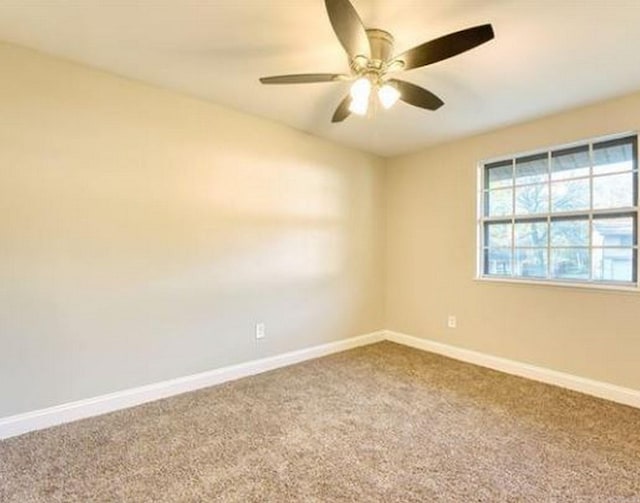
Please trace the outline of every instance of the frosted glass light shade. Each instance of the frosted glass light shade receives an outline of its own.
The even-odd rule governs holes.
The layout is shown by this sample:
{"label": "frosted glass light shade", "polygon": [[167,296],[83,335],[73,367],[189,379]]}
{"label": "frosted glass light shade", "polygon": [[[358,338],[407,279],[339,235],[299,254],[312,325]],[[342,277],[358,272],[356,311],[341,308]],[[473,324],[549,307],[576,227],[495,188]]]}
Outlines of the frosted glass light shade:
{"label": "frosted glass light shade", "polygon": [[368,108],[372,85],[369,79],[363,77],[355,81],[350,90],[351,98],[349,109],[352,113],[359,115],[366,115]]}
{"label": "frosted glass light shade", "polygon": [[397,102],[400,97],[400,92],[393,86],[389,84],[384,84],[378,91],[378,97],[382,105],[385,109],[389,109],[391,107]]}

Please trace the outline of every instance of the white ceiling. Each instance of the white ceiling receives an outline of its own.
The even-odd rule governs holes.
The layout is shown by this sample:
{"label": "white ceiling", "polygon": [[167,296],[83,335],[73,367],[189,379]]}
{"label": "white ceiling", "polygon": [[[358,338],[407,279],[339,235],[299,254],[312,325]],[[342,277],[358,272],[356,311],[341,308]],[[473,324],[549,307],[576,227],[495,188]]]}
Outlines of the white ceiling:
{"label": "white ceiling", "polygon": [[193,95],[262,117],[268,118],[334,141],[385,156],[410,152],[422,147],[640,89],[640,65],[636,62],[640,41],[640,0],[352,0],[366,27],[384,28],[395,36],[398,53],[433,38],[478,24],[493,23],[496,39],[462,55],[431,66],[403,73],[401,77],[427,88],[445,100],[445,106],[432,113],[402,103],[370,120],[352,116],[341,124],[330,124],[333,111],[348,89],[348,83],[264,86],[257,81],[260,76],[294,73],[348,71],[347,59],[329,24],[322,0],[1,0],[0,5],[0,39],[51,53],[128,77]]}

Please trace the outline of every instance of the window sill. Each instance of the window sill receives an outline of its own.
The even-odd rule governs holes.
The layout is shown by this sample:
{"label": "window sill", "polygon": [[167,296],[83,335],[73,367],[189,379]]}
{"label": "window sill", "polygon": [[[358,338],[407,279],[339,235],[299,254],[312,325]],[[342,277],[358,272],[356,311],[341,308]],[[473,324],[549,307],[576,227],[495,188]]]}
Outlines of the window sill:
{"label": "window sill", "polygon": [[580,283],[581,282],[567,282],[527,279],[506,278],[479,276],[475,276],[474,281],[480,282],[516,285],[529,285],[545,287],[556,287],[583,290],[592,290],[604,292],[630,294],[640,294],[640,286],[631,286],[608,284]]}

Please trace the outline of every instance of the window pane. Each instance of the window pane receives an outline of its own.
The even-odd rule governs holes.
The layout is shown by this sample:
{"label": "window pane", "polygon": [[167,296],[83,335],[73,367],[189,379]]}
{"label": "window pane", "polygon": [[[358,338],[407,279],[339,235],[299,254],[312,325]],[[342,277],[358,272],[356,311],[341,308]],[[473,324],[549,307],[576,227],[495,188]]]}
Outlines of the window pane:
{"label": "window pane", "polygon": [[511,248],[496,248],[494,249],[485,249],[485,274],[507,276],[511,275]]}
{"label": "window pane", "polygon": [[512,161],[506,161],[487,165],[486,164],[485,177],[485,189],[493,189],[498,188],[511,187],[513,182],[513,166]]}
{"label": "window pane", "polygon": [[589,252],[588,248],[551,248],[551,274],[553,278],[562,279],[570,279],[585,280],[589,279]]}
{"label": "window pane", "polygon": [[547,246],[547,229],[548,225],[546,221],[533,221],[531,222],[516,222],[515,227],[515,232],[516,246],[531,247],[543,247]]}
{"label": "window pane", "polygon": [[589,176],[590,161],[588,144],[581,147],[566,149],[552,153],[551,170],[551,180],[557,180],[586,176]]}
{"label": "window pane", "polygon": [[553,212],[572,211],[584,210],[589,209],[590,187],[588,178],[587,179],[571,180],[555,182],[551,184],[551,200]]}
{"label": "window pane", "polygon": [[589,221],[586,219],[559,219],[551,221],[551,246],[589,246]]}
{"label": "window pane", "polygon": [[512,229],[511,223],[485,223],[485,246],[490,248],[501,247],[511,247],[512,236],[511,227]]}
{"label": "window pane", "polygon": [[548,184],[538,184],[521,187],[516,187],[516,209],[515,213],[518,215],[523,215],[544,213],[548,212],[549,207],[548,194]]}
{"label": "window pane", "polygon": [[634,191],[634,177],[632,173],[623,173],[625,174],[611,175],[593,178],[593,209],[630,207],[634,205],[633,197]]}
{"label": "window pane", "polygon": [[593,279],[603,281],[609,281],[634,282],[634,262],[633,258],[634,250],[630,248],[595,248],[593,251]]}
{"label": "window pane", "polygon": [[522,277],[546,277],[547,273],[547,248],[535,248],[533,249],[515,249],[515,275]]}
{"label": "window pane", "polygon": [[513,206],[513,193],[512,189],[501,189],[497,190],[489,191],[485,193],[485,212],[486,216],[498,216],[511,215]]}
{"label": "window pane", "polygon": [[516,185],[544,182],[548,180],[548,157],[546,153],[516,159],[516,170],[515,181]]}
{"label": "window pane", "polygon": [[627,217],[598,217],[593,219],[592,240],[592,246],[633,246],[637,244],[635,228],[635,219],[632,215]]}
{"label": "window pane", "polygon": [[593,148],[594,162],[593,174],[600,174],[624,171],[631,171],[633,167],[634,152],[632,140],[628,138],[624,139],[608,141],[595,144]]}

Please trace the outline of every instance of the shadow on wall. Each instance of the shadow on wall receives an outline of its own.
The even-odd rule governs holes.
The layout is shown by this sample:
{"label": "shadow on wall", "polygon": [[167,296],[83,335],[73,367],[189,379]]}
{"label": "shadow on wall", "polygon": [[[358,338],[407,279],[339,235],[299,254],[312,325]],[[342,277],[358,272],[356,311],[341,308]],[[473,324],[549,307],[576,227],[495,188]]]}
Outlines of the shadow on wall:
{"label": "shadow on wall", "polygon": [[[16,378],[38,387],[40,378],[56,384],[41,398],[32,397],[27,388],[6,390],[25,410],[88,396],[307,346],[357,333],[360,314],[370,294],[366,285],[373,272],[373,257],[360,254],[373,243],[375,223],[369,217],[374,204],[369,169],[349,171],[296,160],[248,162],[246,158],[218,155],[213,162],[180,169],[160,166],[157,178],[150,166],[121,171],[98,162],[88,170],[60,162],[46,170],[11,172],[12,196],[4,201],[11,209],[11,223],[4,227],[4,265],[11,264],[4,277],[3,330],[18,336],[5,343],[4,360],[21,363],[3,365]],[[267,338],[258,345],[252,333],[257,320],[267,323]],[[52,358],[43,358],[44,349]]]}

